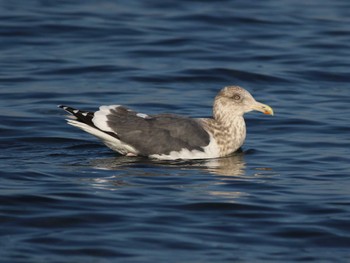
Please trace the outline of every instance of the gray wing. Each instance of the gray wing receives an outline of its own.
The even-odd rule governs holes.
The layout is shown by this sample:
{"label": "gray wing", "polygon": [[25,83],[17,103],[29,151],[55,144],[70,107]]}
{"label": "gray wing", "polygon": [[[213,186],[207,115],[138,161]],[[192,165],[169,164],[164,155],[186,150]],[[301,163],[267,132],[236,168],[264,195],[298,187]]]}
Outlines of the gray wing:
{"label": "gray wing", "polygon": [[96,127],[107,132],[114,132],[121,141],[132,146],[139,151],[139,154],[146,156],[154,154],[168,154],[172,151],[179,151],[184,148],[190,150],[198,150],[203,151],[202,147],[207,146],[210,141],[210,136],[204,129],[199,122],[194,119],[171,114],[148,115],[135,112],[123,107],[117,105],[115,106],[104,106],[100,108],[100,111],[96,112],[92,121]]}

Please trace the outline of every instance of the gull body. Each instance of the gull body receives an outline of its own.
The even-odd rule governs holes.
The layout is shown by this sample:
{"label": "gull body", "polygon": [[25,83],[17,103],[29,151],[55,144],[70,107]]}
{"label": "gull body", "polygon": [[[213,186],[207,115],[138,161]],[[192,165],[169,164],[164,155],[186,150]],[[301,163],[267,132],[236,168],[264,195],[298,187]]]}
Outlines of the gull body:
{"label": "gull body", "polygon": [[120,105],[101,106],[98,111],[94,112],[83,111],[62,105],[58,106],[73,115],[74,119],[67,119],[68,124],[79,128],[95,136],[103,141],[106,146],[123,155],[132,156],[142,156],[160,159],[199,159],[214,158],[226,156],[236,151],[243,145],[246,135],[246,127],[243,114],[254,110],[273,115],[273,109],[267,105],[257,102],[249,92],[239,86],[229,86],[222,89],[214,99],[213,112],[212,118],[191,118],[173,114],[164,114],[150,115],[136,112]]}

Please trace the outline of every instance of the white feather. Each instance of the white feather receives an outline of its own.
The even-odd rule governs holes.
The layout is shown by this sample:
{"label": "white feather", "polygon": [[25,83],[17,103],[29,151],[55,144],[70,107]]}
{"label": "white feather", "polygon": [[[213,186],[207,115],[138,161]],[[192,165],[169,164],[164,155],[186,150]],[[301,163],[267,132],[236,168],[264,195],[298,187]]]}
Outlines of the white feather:
{"label": "white feather", "polygon": [[142,113],[137,113],[136,116],[142,118],[144,118],[145,119],[150,117],[146,114]]}
{"label": "white feather", "polygon": [[215,158],[220,157],[220,151],[216,141],[215,140],[211,135],[210,137],[210,141],[208,145],[204,147],[203,146],[203,151],[195,150],[189,150],[185,148],[179,151],[173,151],[168,154],[153,154],[148,157],[164,160],[188,159],[202,159]]}
{"label": "white feather", "polygon": [[89,133],[102,140],[105,145],[111,149],[125,155],[125,154],[138,155],[138,151],[133,147],[129,145],[124,143],[116,138],[95,128],[81,122],[74,120],[67,119],[67,123],[71,125],[81,129],[88,133]]}
{"label": "white feather", "polygon": [[111,114],[111,110],[117,108],[121,106],[119,105],[111,105],[109,106],[103,106],[99,107],[99,111],[95,112],[92,121],[95,126],[104,131],[117,133],[117,131],[112,130],[109,126],[107,122],[108,121],[107,116],[107,115]]}

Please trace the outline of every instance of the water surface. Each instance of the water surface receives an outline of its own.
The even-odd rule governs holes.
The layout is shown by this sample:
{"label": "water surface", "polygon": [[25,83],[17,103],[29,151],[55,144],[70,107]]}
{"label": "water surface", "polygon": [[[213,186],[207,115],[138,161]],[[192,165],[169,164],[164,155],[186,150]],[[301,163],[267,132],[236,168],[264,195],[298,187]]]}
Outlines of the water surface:
{"label": "water surface", "polygon": [[[348,1],[267,1],[254,3],[239,1],[179,1],[170,3],[162,1],[90,1],[0,1],[0,8],[0,148],[0,257],[3,262],[312,262],[350,262],[349,133],[350,67],[350,5]],[[210,116],[213,98],[223,86],[232,84],[244,86],[259,100],[272,106],[277,114],[273,117],[252,113],[246,116],[248,131],[247,139],[242,151],[226,158],[194,161],[156,161],[118,156],[92,137],[65,124],[63,112],[55,107],[64,104],[93,111],[101,105],[124,104],[144,113],[170,112],[195,117]]]}

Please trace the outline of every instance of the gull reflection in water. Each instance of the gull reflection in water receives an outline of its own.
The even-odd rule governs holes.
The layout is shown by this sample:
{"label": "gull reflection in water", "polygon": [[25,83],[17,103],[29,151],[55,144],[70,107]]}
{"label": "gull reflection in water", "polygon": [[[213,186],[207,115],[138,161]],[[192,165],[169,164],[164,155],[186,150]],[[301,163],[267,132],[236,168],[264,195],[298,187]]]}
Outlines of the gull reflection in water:
{"label": "gull reflection in water", "polygon": [[[274,173],[267,168],[249,168],[245,161],[245,155],[254,152],[251,150],[237,152],[229,156],[221,158],[200,160],[181,160],[167,161],[155,160],[139,157],[114,156],[107,158],[92,159],[89,164],[95,169],[100,170],[112,171],[113,172],[102,173],[97,176],[86,178],[87,182],[95,188],[113,191],[128,188],[140,188],[150,185],[157,184],[165,187],[166,186],[184,188],[194,191],[197,197],[202,194],[205,198],[209,195],[217,199],[235,203],[239,199],[250,195],[249,192],[245,191],[240,187],[241,183],[254,185],[261,182]],[[206,178],[202,181],[191,180],[189,181],[183,180],[178,176],[203,176]],[[145,176],[153,177],[150,181],[144,179]],[[168,176],[170,180],[163,180],[163,176]],[[210,174],[216,175],[210,180]],[[161,178],[158,181],[157,177]]]}
{"label": "gull reflection in water", "polygon": [[[237,176],[245,174],[245,169],[244,152],[237,152],[226,157],[212,159],[192,160],[179,160],[169,161],[155,160],[139,157],[127,157],[123,156],[97,159],[90,161],[90,165],[96,169],[107,170],[125,170],[126,167],[138,167],[136,168],[144,167],[141,175],[160,175],[158,174],[153,174],[154,172],[147,169],[149,167],[155,167],[174,168],[184,170],[188,169],[191,170],[195,169],[199,170],[203,170],[213,174],[227,176]],[[141,171],[133,171],[134,174],[137,173]]]}
{"label": "gull reflection in water", "polygon": [[[138,157],[127,157],[123,156],[106,158],[95,159],[90,161],[90,165],[94,168],[100,170],[114,171],[112,175],[96,177],[86,179],[90,185],[97,189],[115,191],[127,188],[142,188],[147,182],[139,177],[149,176],[154,178],[174,175],[173,179],[165,180],[162,179],[160,184],[163,186],[168,185],[172,187],[186,188],[195,191],[197,197],[202,194],[205,196],[214,196],[226,202],[236,202],[236,199],[248,194],[240,191],[235,187],[225,185],[233,179],[241,180],[246,174],[246,165],[243,152],[238,152],[223,158],[196,160],[180,160],[168,161],[154,160]],[[183,184],[181,179],[177,176],[200,176],[204,173],[208,174],[213,174],[219,178],[213,180],[207,179],[199,183],[193,182],[191,183],[187,182]],[[149,183],[160,182],[155,179]]]}
{"label": "gull reflection in water", "polygon": [[203,160],[202,167],[203,168],[209,172],[213,174],[227,176],[234,176],[243,175],[245,172],[245,167],[246,167],[244,159],[244,154],[242,151],[226,157],[211,159]]}

